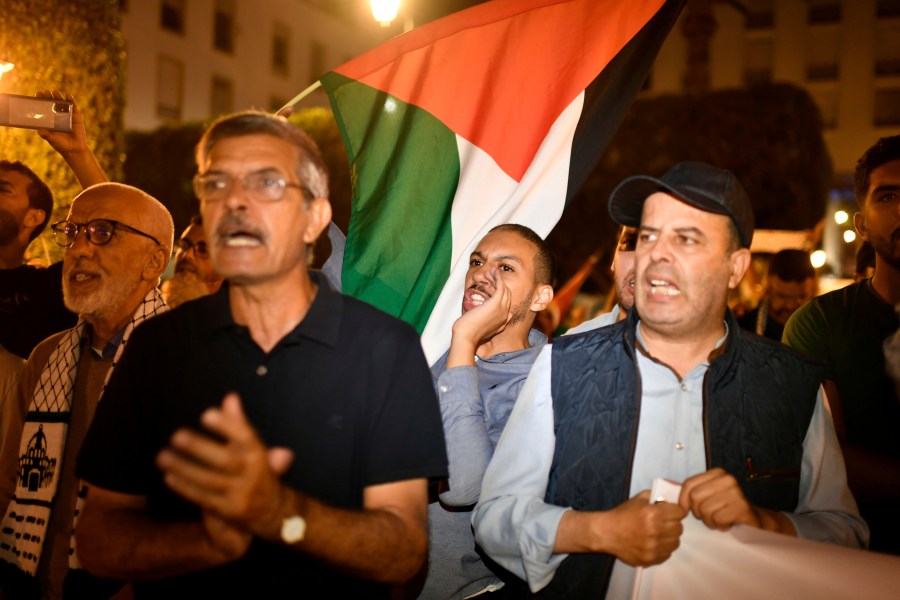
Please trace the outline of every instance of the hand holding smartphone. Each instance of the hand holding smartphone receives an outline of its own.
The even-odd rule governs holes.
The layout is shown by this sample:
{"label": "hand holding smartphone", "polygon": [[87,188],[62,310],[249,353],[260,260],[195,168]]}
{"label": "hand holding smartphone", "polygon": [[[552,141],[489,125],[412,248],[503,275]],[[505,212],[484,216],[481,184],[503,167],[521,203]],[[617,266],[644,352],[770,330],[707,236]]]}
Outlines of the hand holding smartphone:
{"label": "hand holding smartphone", "polygon": [[0,122],[2,126],[70,132],[72,128],[73,103],[66,100],[59,100],[52,98],[42,98],[12,94],[0,93]]}

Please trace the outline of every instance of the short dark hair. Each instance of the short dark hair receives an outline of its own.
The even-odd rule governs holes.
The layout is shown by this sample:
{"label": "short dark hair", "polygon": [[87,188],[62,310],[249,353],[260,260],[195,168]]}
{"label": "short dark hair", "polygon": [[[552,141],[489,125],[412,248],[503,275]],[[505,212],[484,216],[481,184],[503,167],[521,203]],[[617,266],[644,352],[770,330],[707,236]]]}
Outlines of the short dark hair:
{"label": "short dark hair", "polygon": [[795,249],[784,249],[775,254],[770,261],[768,271],[769,276],[776,276],[783,281],[798,282],[802,282],[808,279],[816,276],[815,270],[811,263],[809,255],[806,251]]}
{"label": "short dark hair", "polygon": [[533,244],[536,248],[534,278],[535,284],[541,284],[554,285],[555,281],[556,262],[552,252],[548,244],[538,234],[528,227],[518,224],[508,223],[495,226],[488,233],[499,232],[510,232],[518,235]]}
{"label": "short dark hair", "polygon": [[871,172],[886,163],[896,160],[900,160],[900,134],[881,138],[860,157],[857,163],[854,178],[854,190],[857,202],[860,209],[864,208],[870,182]]}
{"label": "short dark hair", "polygon": [[12,162],[5,160],[0,160],[0,171],[9,171],[18,173],[28,178],[30,182],[26,191],[29,201],[29,207],[44,211],[44,219],[31,233],[30,240],[33,240],[41,234],[51,217],[53,209],[53,197],[51,192],[47,185],[29,168],[20,161]]}
{"label": "short dark hair", "polygon": [[269,135],[290,143],[298,150],[298,161],[296,171],[309,201],[315,198],[329,198],[328,172],[320,150],[313,140],[303,131],[283,117],[256,110],[249,110],[221,117],[212,123],[203,134],[195,150],[195,157],[198,167],[202,165],[216,143],[224,139],[252,135]]}

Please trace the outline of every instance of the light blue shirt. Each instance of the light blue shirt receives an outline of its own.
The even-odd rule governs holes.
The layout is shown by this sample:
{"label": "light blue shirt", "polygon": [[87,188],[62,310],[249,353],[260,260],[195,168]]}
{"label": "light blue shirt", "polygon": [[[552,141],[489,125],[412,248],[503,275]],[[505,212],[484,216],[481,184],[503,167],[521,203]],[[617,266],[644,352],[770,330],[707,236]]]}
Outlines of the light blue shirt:
{"label": "light blue shirt", "polygon": [[[558,525],[567,508],[544,503],[555,446],[553,405],[551,393],[551,347],[547,345],[536,360],[485,475],[480,500],[473,513],[476,541],[497,562],[526,581],[533,592],[549,585],[559,564],[568,556],[553,553]],[[705,362],[698,365],[682,380],[668,367],[638,352],[638,364],[643,394],[630,490],[632,495],[650,487],[653,479],[660,477],[680,482],[705,470],[705,442],[702,427],[703,380],[709,365]],[[824,394],[820,387],[814,412],[804,442],[798,505],[795,513],[788,514],[801,538],[831,542],[853,547],[866,546],[869,530],[860,516],[846,482],[845,468],[831,418],[824,404]],[[609,597],[625,588],[630,593],[631,573],[617,560]]]}
{"label": "light blue shirt", "polygon": [[570,335],[584,332],[613,324],[618,321],[621,311],[621,307],[616,303],[609,312],[603,313],[572,328],[566,331],[563,335]]}
{"label": "light blue shirt", "polygon": [[[500,353],[487,358],[476,357],[476,366],[463,366],[446,369],[448,353],[444,354],[431,368],[439,398],[447,449],[449,473],[447,490],[440,494],[441,504],[436,502],[429,505],[429,571],[419,600],[441,600],[465,598],[485,591],[498,589],[504,585],[484,564],[476,552],[471,527],[471,507],[478,499],[483,476],[532,364],[547,341],[546,336],[532,328],[528,340],[530,347],[519,351]],[[448,511],[444,505],[459,507]]]}

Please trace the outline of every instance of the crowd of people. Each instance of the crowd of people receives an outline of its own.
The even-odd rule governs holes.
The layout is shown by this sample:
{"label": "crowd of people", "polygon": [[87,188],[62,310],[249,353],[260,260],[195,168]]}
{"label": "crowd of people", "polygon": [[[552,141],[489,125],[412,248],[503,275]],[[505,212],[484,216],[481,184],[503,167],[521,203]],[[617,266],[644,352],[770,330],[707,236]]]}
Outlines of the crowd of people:
{"label": "crowd of people", "polygon": [[[815,541],[899,554],[896,508],[900,495],[900,404],[887,368],[900,372],[897,305],[900,301],[900,136],[881,139],[858,161],[856,230],[875,252],[874,274],[844,289],[817,297],[817,278],[805,252],[787,249],[772,257],[764,301],[738,321],[727,303],[750,265],[754,218],[751,201],[732,172],[699,162],[680,162],[660,177],[637,175],[622,181],[609,198],[609,214],[620,226],[612,268],[616,302],[613,309],[550,341],[534,325],[554,298],[555,260],[545,241],[524,225],[508,223],[491,228],[472,253],[448,350],[428,366],[415,329],[336,290],[325,275],[308,267],[310,248],[331,222],[327,170],[314,142],[283,118],[254,110],[221,117],[209,126],[197,144],[194,188],[201,211],[178,237],[166,206],[142,190],[108,180],[89,149],[77,106],[71,133],[40,131],[84,186],[64,220],[51,225],[52,192],[25,164],[0,160],[0,568],[0,598],[282,597],[287,591],[344,598],[629,598],[641,567],[664,563],[678,547],[689,514],[713,530],[744,526]],[[22,264],[27,247],[48,225],[65,255],[46,269]],[[681,485],[676,498],[659,502],[648,491],[659,477]],[[174,275],[161,281],[174,256]]]}

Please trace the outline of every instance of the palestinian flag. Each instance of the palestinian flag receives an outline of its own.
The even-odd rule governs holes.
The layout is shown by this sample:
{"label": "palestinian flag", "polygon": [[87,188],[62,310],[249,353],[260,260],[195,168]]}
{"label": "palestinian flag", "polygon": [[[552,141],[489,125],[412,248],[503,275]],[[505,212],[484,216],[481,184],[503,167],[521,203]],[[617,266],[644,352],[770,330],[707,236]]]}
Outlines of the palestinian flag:
{"label": "palestinian flag", "polygon": [[353,184],[352,208],[342,271],[343,291],[412,323],[422,334],[426,356],[432,362],[449,346],[451,323],[459,316],[464,277],[472,249],[491,227],[508,221],[523,224],[546,237],[599,158],[645,78],[662,43],[681,10],[685,0],[495,0],[452,15],[392,39],[321,77],[349,154]]}

